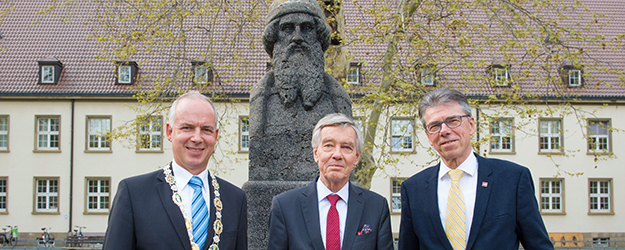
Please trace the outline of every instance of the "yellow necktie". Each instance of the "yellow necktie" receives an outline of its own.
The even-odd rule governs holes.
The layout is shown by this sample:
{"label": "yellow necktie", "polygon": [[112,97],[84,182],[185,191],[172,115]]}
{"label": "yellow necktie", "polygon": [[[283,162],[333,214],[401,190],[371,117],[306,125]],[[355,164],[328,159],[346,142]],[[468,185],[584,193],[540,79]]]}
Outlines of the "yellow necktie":
{"label": "yellow necktie", "polygon": [[465,216],[465,207],[463,194],[459,186],[459,181],[464,173],[461,169],[456,169],[448,172],[448,173],[452,180],[452,184],[449,193],[447,207],[446,234],[454,250],[464,250],[466,247]]}

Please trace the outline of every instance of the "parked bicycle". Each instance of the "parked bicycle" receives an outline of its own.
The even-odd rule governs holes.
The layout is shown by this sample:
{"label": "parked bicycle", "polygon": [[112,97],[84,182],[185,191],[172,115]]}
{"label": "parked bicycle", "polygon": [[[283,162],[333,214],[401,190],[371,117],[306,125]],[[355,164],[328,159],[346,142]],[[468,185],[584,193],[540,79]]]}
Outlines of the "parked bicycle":
{"label": "parked bicycle", "polygon": [[[18,237],[18,227],[16,226],[7,225],[7,227],[3,229],[4,233],[0,236],[0,245],[3,246],[11,246],[15,247],[17,245]],[[9,231],[6,230],[8,229]]]}
{"label": "parked bicycle", "polygon": [[49,233],[49,231],[48,230],[52,228],[43,227],[41,230],[43,231],[42,237],[38,239],[38,246],[53,247],[55,246],[55,240],[53,235]]}
{"label": "parked bicycle", "polygon": [[83,246],[84,236],[82,232],[82,229],[87,228],[85,227],[76,225],[75,228],[78,228],[73,230],[73,234],[71,234],[71,235],[73,239],[73,243],[69,245],[71,246],[76,246],[81,247]]}

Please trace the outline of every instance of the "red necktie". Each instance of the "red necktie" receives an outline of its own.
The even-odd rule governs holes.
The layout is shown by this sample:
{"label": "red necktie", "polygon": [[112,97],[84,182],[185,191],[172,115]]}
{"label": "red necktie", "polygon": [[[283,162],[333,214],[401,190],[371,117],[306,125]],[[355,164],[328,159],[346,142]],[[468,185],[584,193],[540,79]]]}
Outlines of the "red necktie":
{"label": "red necktie", "polygon": [[336,204],[339,199],[342,199],[337,195],[328,195],[327,198],[330,201],[331,205],[327,215],[326,234],[326,250],[340,250],[341,243],[340,238],[340,224],[338,212],[336,208]]}

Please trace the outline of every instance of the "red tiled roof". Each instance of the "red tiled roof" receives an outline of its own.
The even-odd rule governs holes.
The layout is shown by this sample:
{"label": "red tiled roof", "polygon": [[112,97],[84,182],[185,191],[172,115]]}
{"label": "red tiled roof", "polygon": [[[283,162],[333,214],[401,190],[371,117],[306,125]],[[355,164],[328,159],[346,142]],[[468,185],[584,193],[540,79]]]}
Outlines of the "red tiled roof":
{"label": "red tiled roof", "polygon": [[[0,47],[6,50],[0,52],[0,96],[29,95],[110,96],[129,96],[141,90],[152,90],[153,85],[161,83],[177,69],[182,73],[179,82],[183,86],[190,86],[190,61],[209,59],[215,69],[216,83],[211,84],[210,89],[215,92],[244,96],[248,95],[250,89],[264,74],[269,57],[264,51],[260,38],[264,28],[264,14],[259,14],[259,19],[253,22],[243,23],[228,18],[229,13],[224,13],[212,32],[206,32],[201,29],[189,29],[186,42],[187,50],[182,59],[176,59],[165,53],[150,53],[140,52],[130,58],[139,63],[140,81],[132,86],[115,84],[115,66],[112,60],[100,60],[95,56],[100,54],[103,44],[87,37],[87,35],[102,33],[99,28],[86,20],[94,17],[95,7],[84,3],[73,9],[69,16],[51,14],[43,15],[36,12],[48,8],[48,1],[16,1],[14,10],[2,19]],[[342,1],[348,28],[347,38],[357,38],[360,34],[373,35],[366,27],[377,27],[380,36],[370,43],[361,41],[348,45],[351,61],[367,62],[363,67],[365,82],[376,84],[381,80],[381,57],[387,49],[388,33],[394,27],[385,27],[385,20],[374,20],[367,8],[383,9],[390,6],[388,13],[393,13],[397,3],[393,0],[387,1]],[[500,52],[487,46],[481,46],[483,50],[477,51],[464,60],[474,62],[475,66],[470,68],[456,60],[438,63],[445,66],[438,71],[439,85],[466,89],[469,94],[483,96],[495,93],[504,93],[512,91],[510,87],[492,87],[472,78],[485,75],[487,65],[501,62]],[[584,70],[592,76],[586,79],[584,88],[558,88],[571,95],[579,94],[591,98],[625,97],[625,89],[618,75],[599,71],[591,65],[585,65]],[[625,33],[625,1],[584,1],[590,12],[604,13],[610,16],[598,18],[599,24],[607,24],[600,32],[608,41],[620,33]],[[529,67],[531,77],[520,80],[514,77],[514,84],[518,84],[523,93],[539,93],[547,96],[556,86],[543,84],[544,71],[536,70],[539,64],[522,65],[518,62],[512,62],[511,72],[513,77]],[[617,47],[612,50],[604,50],[595,44],[589,44],[587,54],[600,59],[599,67],[610,67],[621,70],[625,69],[625,47]],[[64,67],[58,84],[38,84],[38,61],[53,57],[62,62]],[[401,43],[397,62],[403,64],[395,71],[410,82],[416,81],[413,73],[401,71],[414,67],[421,55],[410,48],[409,44]],[[477,8],[464,10],[462,17],[469,21],[471,25],[483,23],[489,18]],[[438,38],[435,34],[420,34],[414,22],[426,23],[425,17],[414,16],[413,24],[405,35],[419,34],[422,39],[433,41]],[[574,17],[578,16],[584,12],[578,9],[569,9],[564,12]],[[192,20],[210,28],[211,21],[207,18]],[[262,0],[260,5],[253,7],[259,12],[264,13],[267,7]],[[527,49],[521,47],[512,51],[519,58]],[[540,12],[547,17],[555,17],[556,13],[547,9]],[[592,22],[587,13],[584,18],[574,19],[586,24]],[[133,24],[117,22],[121,29],[129,29]],[[559,65],[555,65],[549,72],[555,74]],[[68,14],[58,8],[56,14]],[[252,8],[243,5],[240,10]],[[496,32],[495,27],[487,32]],[[237,39],[230,38],[236,33]],[[60,21],[66,17],[70,21]],[[194,26],[191,22],[186,27]],[[235,16],[241,13],[231,13]]]}

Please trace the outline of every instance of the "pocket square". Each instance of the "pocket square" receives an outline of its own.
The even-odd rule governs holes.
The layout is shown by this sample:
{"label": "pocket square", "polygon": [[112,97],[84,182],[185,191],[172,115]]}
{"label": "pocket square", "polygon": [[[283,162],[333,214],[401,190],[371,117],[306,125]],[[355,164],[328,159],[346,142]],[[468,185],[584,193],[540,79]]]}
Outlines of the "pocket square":
{"label": "pocket square", "polygon": [[362,229],[356,234],[358,235],[367,234],[372,232],[371,226],[368,224],[364,224]]}

